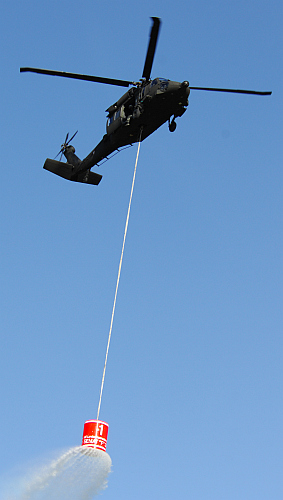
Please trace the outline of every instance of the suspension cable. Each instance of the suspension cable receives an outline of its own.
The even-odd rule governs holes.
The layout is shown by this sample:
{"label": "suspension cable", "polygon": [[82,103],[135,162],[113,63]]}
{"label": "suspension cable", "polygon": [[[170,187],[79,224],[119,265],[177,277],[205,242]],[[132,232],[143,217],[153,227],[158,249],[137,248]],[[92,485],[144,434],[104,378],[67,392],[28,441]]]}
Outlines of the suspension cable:
{"label": "suspension cable", "polygon": [[133,177],[131,190],[129,204],[128,209],[125,226],[124,235],[121,254],[116,285],[115,293],[110,325],[107,347],[102,379],[97,415],[97,422],[99,419],[100,408],[101,406],[102,394],[104,385],[105,375],[107,362],[110,343],[112,331],[116,302],[119,284],[122,265],[125,244],[128,227],[132,198],[135,181],[137,165],[139,156],[140,147],[141,141],[142,129],[141,127],[140,132],[138,146],[135,164]]}

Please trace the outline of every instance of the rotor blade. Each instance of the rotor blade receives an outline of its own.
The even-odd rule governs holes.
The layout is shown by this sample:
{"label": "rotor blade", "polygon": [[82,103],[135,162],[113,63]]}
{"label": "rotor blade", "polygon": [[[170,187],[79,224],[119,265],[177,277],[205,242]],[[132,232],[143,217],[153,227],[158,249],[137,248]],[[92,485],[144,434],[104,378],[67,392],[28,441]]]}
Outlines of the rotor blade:
{"label": "rotor blade", "polygon": [[78,129],[69,140],[67,143],[67,139],[65,142],[67,145],[71,142],[78,132]]}
{"label": "rotor blade", "polygon": [[48,75],[57,76],[75,79],[88,81],[107,84],[118,86],[127,87],[135,83],[133,82],[122,80],[114,79],[99,77],[89,75],[85,75],[73,73],[57,71],[42,69],[36,68],[24,67],[20,68],[20,72],[30,72]]}
{"label": "rotor blade", "polygon": [[60,160],[59,160],[60,162],[62,157],[63,151],[64,148],[62,146],[60,150],[58,153],[55,157],[54,159],[55,159],[61,154]]}
{"label": "rotor blade", "polygon": [[142,77],[146,79],[148,81],[150,78],[151,71],[155,52],[158,36],[161,21],[160,18],[154,17],[152,17],[153,23],[150,35],[150,38],[144,67]]}
{"label": "rotor blade", "polygon": [[258,91],[250,90],[232,89],[214,88],[198,87],[194,87],[190,86],[188,87],[192,90],[198,90],[213,91],[220,92],[237,93],[244,94],[263,95],[270,95],[273,93],[270,91]]}

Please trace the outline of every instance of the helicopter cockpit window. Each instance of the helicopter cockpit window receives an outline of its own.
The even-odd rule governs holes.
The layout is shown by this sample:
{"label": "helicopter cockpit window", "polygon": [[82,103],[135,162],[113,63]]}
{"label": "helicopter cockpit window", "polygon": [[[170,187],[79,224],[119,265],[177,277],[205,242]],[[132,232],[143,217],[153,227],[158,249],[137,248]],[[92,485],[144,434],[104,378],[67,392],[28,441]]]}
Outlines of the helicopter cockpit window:
{"label": "helicopter cockpit window", "polygon": [[111,117],[110,115],[109,122],[109,126],[112,122],[113,124],[114,118],[114,113]]}
{"label": "helicopter cockpit window", "polygon": [[166,90],[168,86],[169,80],[164,78],[159,78],[160,86],[160,90]]}
{"label": "helicopter cockpit window", "polygon": [[155,78],[151,83],[151,87],[157,84],[158,82],[157,78],[156,80]]}
{"label": "helicopter cockpit window", "polygon": [[120,108],[115,114],[115,120],[119,118],[120,116]]}

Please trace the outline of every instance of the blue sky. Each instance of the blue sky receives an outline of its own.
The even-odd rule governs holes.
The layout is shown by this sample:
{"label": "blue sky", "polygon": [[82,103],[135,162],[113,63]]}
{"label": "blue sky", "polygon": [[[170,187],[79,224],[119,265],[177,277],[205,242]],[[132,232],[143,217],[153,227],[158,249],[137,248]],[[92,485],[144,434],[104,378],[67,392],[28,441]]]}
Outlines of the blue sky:
{"label": "blue sky", "polygon": [[162,23],[152,74],[178,81],[188,80],[192,86],[230,87],[274,91],[271,97],[191,92],[189,109],[177,122],[177,131],[171,135],[166,125],[142,142],[100,416],[109,423],[108,451],[114,464],[108,488],[102,495],[106,500],[191,498],[195,499],[282,499],[282,68],[282,2],[275,0],[173,2],[119,2],[13,1],[6,4],[1,17],[1,260],[1,323],[0,386],[1,390],[0,435],[1,448],[0,469],[3,473],[54,450],[80,444],[84,420],[95,418],[136,150],[136,146],[121,153],[97,170],[104,176],[99,187],[70,183],[41,169],[46,158],[56,156],[67,132],[79,131],[73,143],[80,158],[86,156],[105,133],[105,111],[124,91],[116,87],[19,72],[19,66],[30,66],[138,81],[142,74],[152,16],[160,16]]}

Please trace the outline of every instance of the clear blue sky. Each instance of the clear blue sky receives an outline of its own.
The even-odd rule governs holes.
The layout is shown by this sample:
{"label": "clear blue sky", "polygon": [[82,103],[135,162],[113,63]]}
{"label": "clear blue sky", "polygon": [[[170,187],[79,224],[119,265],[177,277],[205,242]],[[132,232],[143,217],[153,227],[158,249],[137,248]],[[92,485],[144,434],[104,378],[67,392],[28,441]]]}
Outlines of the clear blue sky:
{"label": "clear blue sky", "polygon": [[0,416],[0,473],[55,450],[80,444],[84,420],[95,418],[136,150],[136,146],[120,154],[98,169],[104,175],[99,187],[70,183],[41,169],[46,158],[56,156],[67,132],[79,131],[73,143],[80,158],[86,156],[105,133],[105,110],[123,94],[122,88],[18,72],[20,66],[30,66],[130,80],[141,78],[152,15],[163,18],[152,74],[178,81],[189,80],[190,85],[272,90],[272,97],[191,92],[189,109],[178,122],[177,131],[171,135],[166,124],[142,143],[112,337],[100,417],[109,423],[108,451],[114,464],[108,488],[103,494],[105,500],[131,499],[140,500],[183,498],[198,500],[282,499],[282,111],[282,2],[278,0],[162,1],[122,2],[10,1],[2,8],[1,23],[1,285]]}

